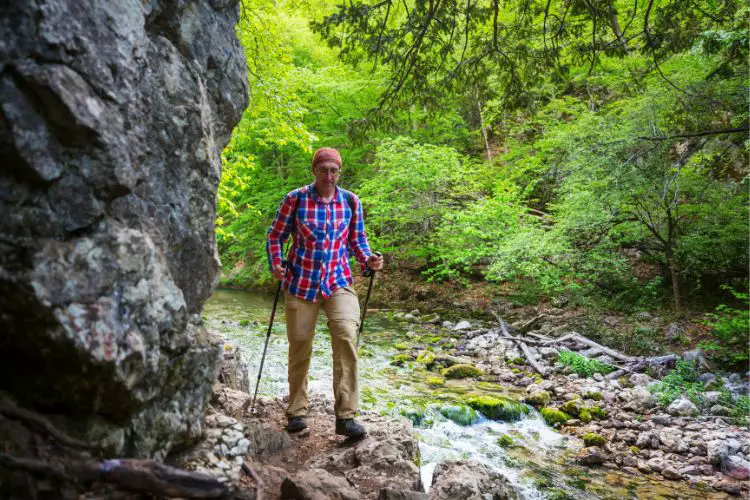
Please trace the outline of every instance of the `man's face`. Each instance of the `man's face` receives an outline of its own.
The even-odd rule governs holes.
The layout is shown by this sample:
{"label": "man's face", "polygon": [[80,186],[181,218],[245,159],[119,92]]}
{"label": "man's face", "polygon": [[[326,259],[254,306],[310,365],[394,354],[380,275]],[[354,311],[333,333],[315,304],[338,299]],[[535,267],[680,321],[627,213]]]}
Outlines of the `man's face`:
{"label": "man's face", "polygon": [[312,169],[316,179],[316,184],[322,187],[335,186],[341,173],[341,170],[336,162],[323,162],[318,164]]}

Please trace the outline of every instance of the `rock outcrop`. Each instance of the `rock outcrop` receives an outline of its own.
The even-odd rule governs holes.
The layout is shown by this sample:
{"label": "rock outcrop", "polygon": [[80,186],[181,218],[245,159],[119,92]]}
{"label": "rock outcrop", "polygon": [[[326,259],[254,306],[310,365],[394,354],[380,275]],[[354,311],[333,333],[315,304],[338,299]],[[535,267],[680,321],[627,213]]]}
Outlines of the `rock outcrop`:
{"label": "rock outcrop", "polygon": [[[247,103],[246,65],[235,31],[239,10],[237,0],[135,1],[12,0],[0,6],[0,332],[0,389],[21,405],[46,415],[67,432],[85,440],[107,442],[110,454],[160,458],[199,437],[211,386],[221,361],[221,348],[200,323],[199,313],[215,282],[219,268],[214,236],[215,198],[221,170],[220,154]],[[12,439],[8,434],[0,420],[0,437]]]}

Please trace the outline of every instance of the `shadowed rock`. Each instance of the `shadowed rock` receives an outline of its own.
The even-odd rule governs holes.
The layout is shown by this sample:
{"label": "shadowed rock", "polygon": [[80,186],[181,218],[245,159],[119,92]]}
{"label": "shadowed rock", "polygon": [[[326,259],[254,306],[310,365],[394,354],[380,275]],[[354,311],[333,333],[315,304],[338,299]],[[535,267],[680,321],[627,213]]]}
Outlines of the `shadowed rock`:
{"label": "shadowed rock", "polygon": [[234,31],[239,9],[236,1],[202,0],[171,2],[69,0],[31,2],[12,0],[0,6],[0,331],[0,387],[21,405],[54,416],[56,423],[78,437],[106,442],[113,453],[158,458],[198,437],[210,389],[221,359],[221,349],[201,325],[198,314],[216,282],[218,263],[214,234],[215,197],[221,170],[220,154],[248,101],[244,56]]}

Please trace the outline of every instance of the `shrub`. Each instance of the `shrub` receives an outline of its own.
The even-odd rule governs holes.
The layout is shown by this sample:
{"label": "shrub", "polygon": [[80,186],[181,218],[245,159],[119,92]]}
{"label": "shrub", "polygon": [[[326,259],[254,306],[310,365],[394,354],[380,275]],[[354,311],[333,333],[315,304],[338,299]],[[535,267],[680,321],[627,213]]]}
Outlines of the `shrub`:
{"label": "shrub", "polygon": [[658,403],[662,406],[665,407],[681,397],[684,393],[694,404],[699,405],[703,403],[704,384],[697,380],[699,373],[695,362],[678,360],[675,368],[663,377],[661,381],[653,384],[649,387],[650,391],[656,395]]}
{"label": "shrub", "polygon": [[736,309],[723,304],[717,306],[714,313],[706,314],[706,318],[703,323],[710,328],[714,339],[698,344],[708,356],[723,366],[729,366],[746,365],[750,357],[748,350],[748,333],[750,329],[750,313],[748,309],[749,302],[747,293],[741,293],[727,286],[721,287],[730,291],[734,297],[745,306],[741,309]]}
{"label": "shrub", "polygon": [[558,354],[558,361],[565,366],[570,366],[575,374],[585,377],[590,377],[595,373],[607,374],[615,370],[615,368],[609,365],[604,364],[597,360],[592,360],[570,351],[563,351]]}

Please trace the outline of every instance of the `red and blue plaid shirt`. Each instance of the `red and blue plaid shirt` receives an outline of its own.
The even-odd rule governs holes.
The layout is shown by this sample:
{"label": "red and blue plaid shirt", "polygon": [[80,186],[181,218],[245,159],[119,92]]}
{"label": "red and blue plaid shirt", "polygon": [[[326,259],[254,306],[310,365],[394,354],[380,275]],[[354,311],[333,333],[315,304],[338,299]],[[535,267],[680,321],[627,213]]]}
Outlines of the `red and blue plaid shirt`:
{"label": "red and blue plaid shirt", "polygon": [[316,301],[319,293],[326,299],[337,289],[351,286],[353,282],[349,261],[349,249],[365,271],[367,258],[371,255],[364,226],[363,214],[360,201],[353,193],[338,187],[331,202],[326,203],[318,195],[313,184],[289,192],[283,200],[267,233],[266,251],[271,268],[282,264],[283,254],[282,246],[294,228],[293,243],[289,251],[286,276],[282,287],[296,297],[310,301]]}

